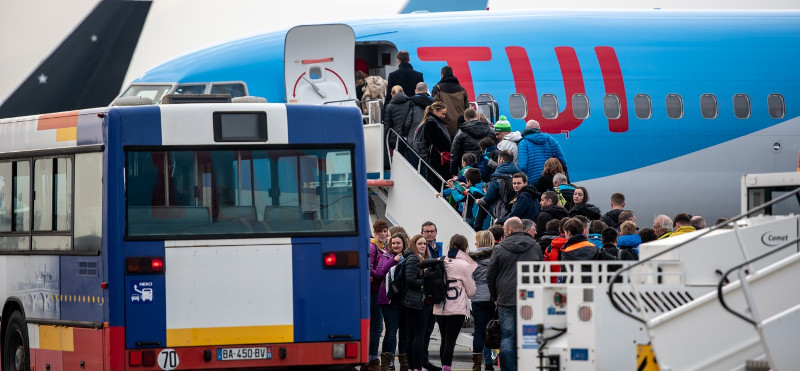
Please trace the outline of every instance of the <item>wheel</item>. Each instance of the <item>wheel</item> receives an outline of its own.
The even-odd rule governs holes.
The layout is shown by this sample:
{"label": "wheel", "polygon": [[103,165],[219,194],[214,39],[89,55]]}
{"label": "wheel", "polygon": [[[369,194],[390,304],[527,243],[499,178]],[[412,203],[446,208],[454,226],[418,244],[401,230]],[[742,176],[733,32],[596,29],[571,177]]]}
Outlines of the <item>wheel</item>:
{"label": "wheel", "polygon": [[6,333],[4,335],[4,342],[5,346],[3,350],[3,371],[28,371],[30,366],[29,359],[29,340],[27,330],[27,326],[21,313],[15,310],[9,317]]}

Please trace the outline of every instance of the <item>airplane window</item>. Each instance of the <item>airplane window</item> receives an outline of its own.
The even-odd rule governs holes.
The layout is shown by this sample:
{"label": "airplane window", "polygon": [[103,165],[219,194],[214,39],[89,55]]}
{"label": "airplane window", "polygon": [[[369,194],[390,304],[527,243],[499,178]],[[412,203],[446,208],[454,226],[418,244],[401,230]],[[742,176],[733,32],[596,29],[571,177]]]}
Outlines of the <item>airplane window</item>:
{"label": "airplane window", "polygon": [[589,101],[588,97],[584,94],[573,94],[572,98],[573,112],[576,119],[585,119],[589,117],[589,111],[590,113],[589,105]]}
{"label": "airplane window", "polygon": [[557,118],[559,112],[558,105],[557,97],[552,94],[544,94],[541,98],[542,110],[542,114],[544,118],[549,119],[553,119]]}
{"label": "airplane window", "polygon": [[609,119],[618,119],[620,116],[620,102],[619,97],[615,94],[606,94],[603,99],[604,110],[605,116]]}
{"label": "airplane window", "polygon": [[672,119],[678,119],[682,118],[683,114],[683,108],[682,97],[678,94],[668,94],[666,98],[666,102],[667,116]]}
{"label": "airplane window", "polygon": [[751,111],[750,105],[750,101],[749,97],[745,94],[735,94],[733,98],[734,109],[734,113],[737,118],[742,119],[746,119],[750,117]]}
{"label": "airplane window", "polygon": [[647,119],[651,118],[652,114],[652,103],[650,97],[646,94],[637,94],[634,98],[634,104],[636,117],[640,119]]}
{"label": "airplane window", "polygon": [[510,114],[513,118],[522,119],[527,116],[527,105],[525,96],[521,94],[516,93],[509,96],[509,108]]}
{"label": "airplane window", "polygon": [[222,83],[212,85],[210,94],[229,94],[233,97],[238,97],[247,96],[245,87],[243,83]]}
{"label": "airplane window", "polygon": [[702,94],[700,98],[701,113],[704,118],[709,119],[715,119],[718,115],[718,108],[717,101],[716,97],[712,94]]}
{"label": "airplane window", "polygon": [[785,102],[783,96],[780,94],[770,94],[768,97],[768,109],[770,116],[775,119],[779,119],[785,117]]}

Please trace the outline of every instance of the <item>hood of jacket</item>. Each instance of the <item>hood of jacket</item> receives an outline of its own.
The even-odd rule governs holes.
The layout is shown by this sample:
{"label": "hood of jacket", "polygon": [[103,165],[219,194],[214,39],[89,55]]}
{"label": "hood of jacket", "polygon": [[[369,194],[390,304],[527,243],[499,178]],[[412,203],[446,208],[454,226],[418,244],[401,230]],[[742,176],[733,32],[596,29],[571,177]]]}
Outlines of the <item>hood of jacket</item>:
{"label": "hood of jacket", "polygon": [[407,97],[403,92],[397,93],[399,94],[394,95],[390,101],[390,103],[397,104],[402,104],[406,103],[409,99],[408,95]]}
{"label": "hood of jacket", "polygon": [[620,247],[635,247],[642,243],[640,235],[636,234],[632,234],[630,235],[622,235],[618,236],[617,245]]}
{"label": "hood of jacket", "polygon": [[519,142],[522,138],[522,134],[518,131],[514,131],[505,135],[503,138],[504,142],[506,140],[513,142]]}
{"label": "hood of jacket", "polygon": [[[480,264],[480,262],[486,259],[490,258],[493,252],[493,248],[491,247],[483,247],[471,252],[467,255],[471,258],[476,262]],[[485,265],[487,264],[482,264]]]}
{"label": "hood of jacket", "polygon": [[547,137],[538,129],[527,129],[521,133],[523,139],[528,140],[535,144],[540,145],[546,143]]}
{"label": "hood of jacket", "polygon": [[546,207],[542,209],[542,212],[546,212],[552,215],[556,219],[561,219],[568,216],[568,212],[563,206],[556,204],[555,205],[551,205]]}
{"label": "hood of jacket", "polygon": [[535,241],[531,236],[526,233],[522,232],[515,232],[508,236],[503,239],[500,244],[507,250],[513,253],[519,254],[525,252],[534,247]]}
{"label": "hood of jacket", "polygon": [[459,250],[457,254],[455,259],[460,260],[462,260],[469,264],[471,271],[473,271],[477,268],[478,264],[478,263],[473,260],[466,252]]}
{"label": "hood of jacket", "polygon": [[530,185],[527,185],[520,189],[519,195],[525,194],[529,195],[531,199],[536,200],[540,197],[537,197],[538,193],[534,186]]}
{"label": "hood of jacket", "polygon": [[512,162],[505,162],[500,164],[492,175],[492,177],[500,176],[502,175],[506,175],[510,176],[520,171],[516,164]]}
{"label": "hood of jacket", "polygon": [[443,76],[439,82],[440,83],[448,83],[459,84],[459,82],[457,78],[452,74],[448,74],[448,75]]}
{"label": "hood of jacket", "polygon": [[434,103],[434,99],[427,93],[421,93],[407,98],[416,105],[424,109],[426,107]]}
{"label": "hood of jacket", "polygon": [[471,137],[477,140],[493,135],[493,133],[489,127],[488,123],[478,120],[474,120],[460,124],[458,129]]}

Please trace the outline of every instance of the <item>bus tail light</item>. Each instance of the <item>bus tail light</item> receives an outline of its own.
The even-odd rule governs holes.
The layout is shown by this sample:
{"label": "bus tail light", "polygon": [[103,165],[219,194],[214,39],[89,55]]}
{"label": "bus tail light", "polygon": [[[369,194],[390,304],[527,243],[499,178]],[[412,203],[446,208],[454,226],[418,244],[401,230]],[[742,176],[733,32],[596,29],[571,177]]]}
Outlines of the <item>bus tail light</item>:
{"label": "bus tail light", "polygon": [[164,261],[163,257],[128,257],[126,260],[126,273],[164,273],[165,269]]}
{"label": "bus tail light", "polygon": [[154,350],[132,350],[129,355],[129,366],[141,366],[150,367],[155,366],[156,362],[156,355]]}
{"label": "bus tail light", "polygon": [[341,252],[326,252],[322,254],[323,262],[323,267],[328,268],[340,268],[357,267],[359,263],[358,255],[358,251],[343,251]]}
{"label": "bus tail light", "polygon": [[358,357],[358,343],[344,343],[346,344],[338,343],[334,343],[333,346],[332,357],[333,359],[354,358]]}
{"label": "bus tail light", "polygon": [[358,344],[356,343],[347,343],[345,346],[346,350],[345,351],[345,357],[348,358],[357,358],[358,356]]}

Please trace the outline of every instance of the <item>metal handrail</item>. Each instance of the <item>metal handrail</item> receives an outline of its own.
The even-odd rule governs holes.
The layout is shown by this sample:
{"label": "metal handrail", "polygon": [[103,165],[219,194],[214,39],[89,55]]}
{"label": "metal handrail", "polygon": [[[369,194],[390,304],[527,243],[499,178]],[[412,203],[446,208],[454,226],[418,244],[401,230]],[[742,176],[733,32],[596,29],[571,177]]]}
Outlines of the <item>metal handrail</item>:
{"label": "metal handrail", "polygon": [[[431,165],[420,156],[409,144],[403,136],[391,128],[387,128],[388,130],[387,135],[385,135],[385,142],[386,148],[389,148],[389,132],[390,132],[395,134],[396,138],[395,147],[393,148],[397,149],[400,142],[402,141],[407,149],[415,154],[421,163],[428,167],[429,170],[433,171],[436,176],[442,181],[442,185],[440,187],[439,194],[443,193],[446,182]],[[487,209],[483,206],[478,204],[476,199],[468,191],[466,196],[473,199],[474,204],[478,206],[485,211],[490,218],[490,224],[497,218]],[[388,156],[390,167],[392,163],[392,156]],[[421,174],[418,164],[417,172]]]}
{"label": "metal handrail", "polygon": [[[727,276],[731,273],[746,266],[773,254],[785,248],[796,244],[800,242],[800,238],[798,238],[754,258],[744,262],[732,268],[725,272],[717,286],[717,296],[724,309],[756,327],[757,323],[738,312],[735,311],[728,306],[724,299],[723,287],[727,281]],[[742,281],[740,278],[740,284],[743,284]]]}
{"label": "metal handrail", "polygon": [[613,288],[616,282],[616,278],[622,273],[644,264],[681,247],[703,236],[716,230],[738,221],[752,214],[784,200],[796,194],[800,194],[800,187],[779,197],[769,202],[747,211],[723,223],[713,226],[707,230],[689,239],[662,251],[646,259],[624,268],[617,271],[608,289],[607,294],[610,299],[613,307],[621,313],[634,319],[639,322],[645,324],[646,321],[626,312],[617,302],[613,295]]}

